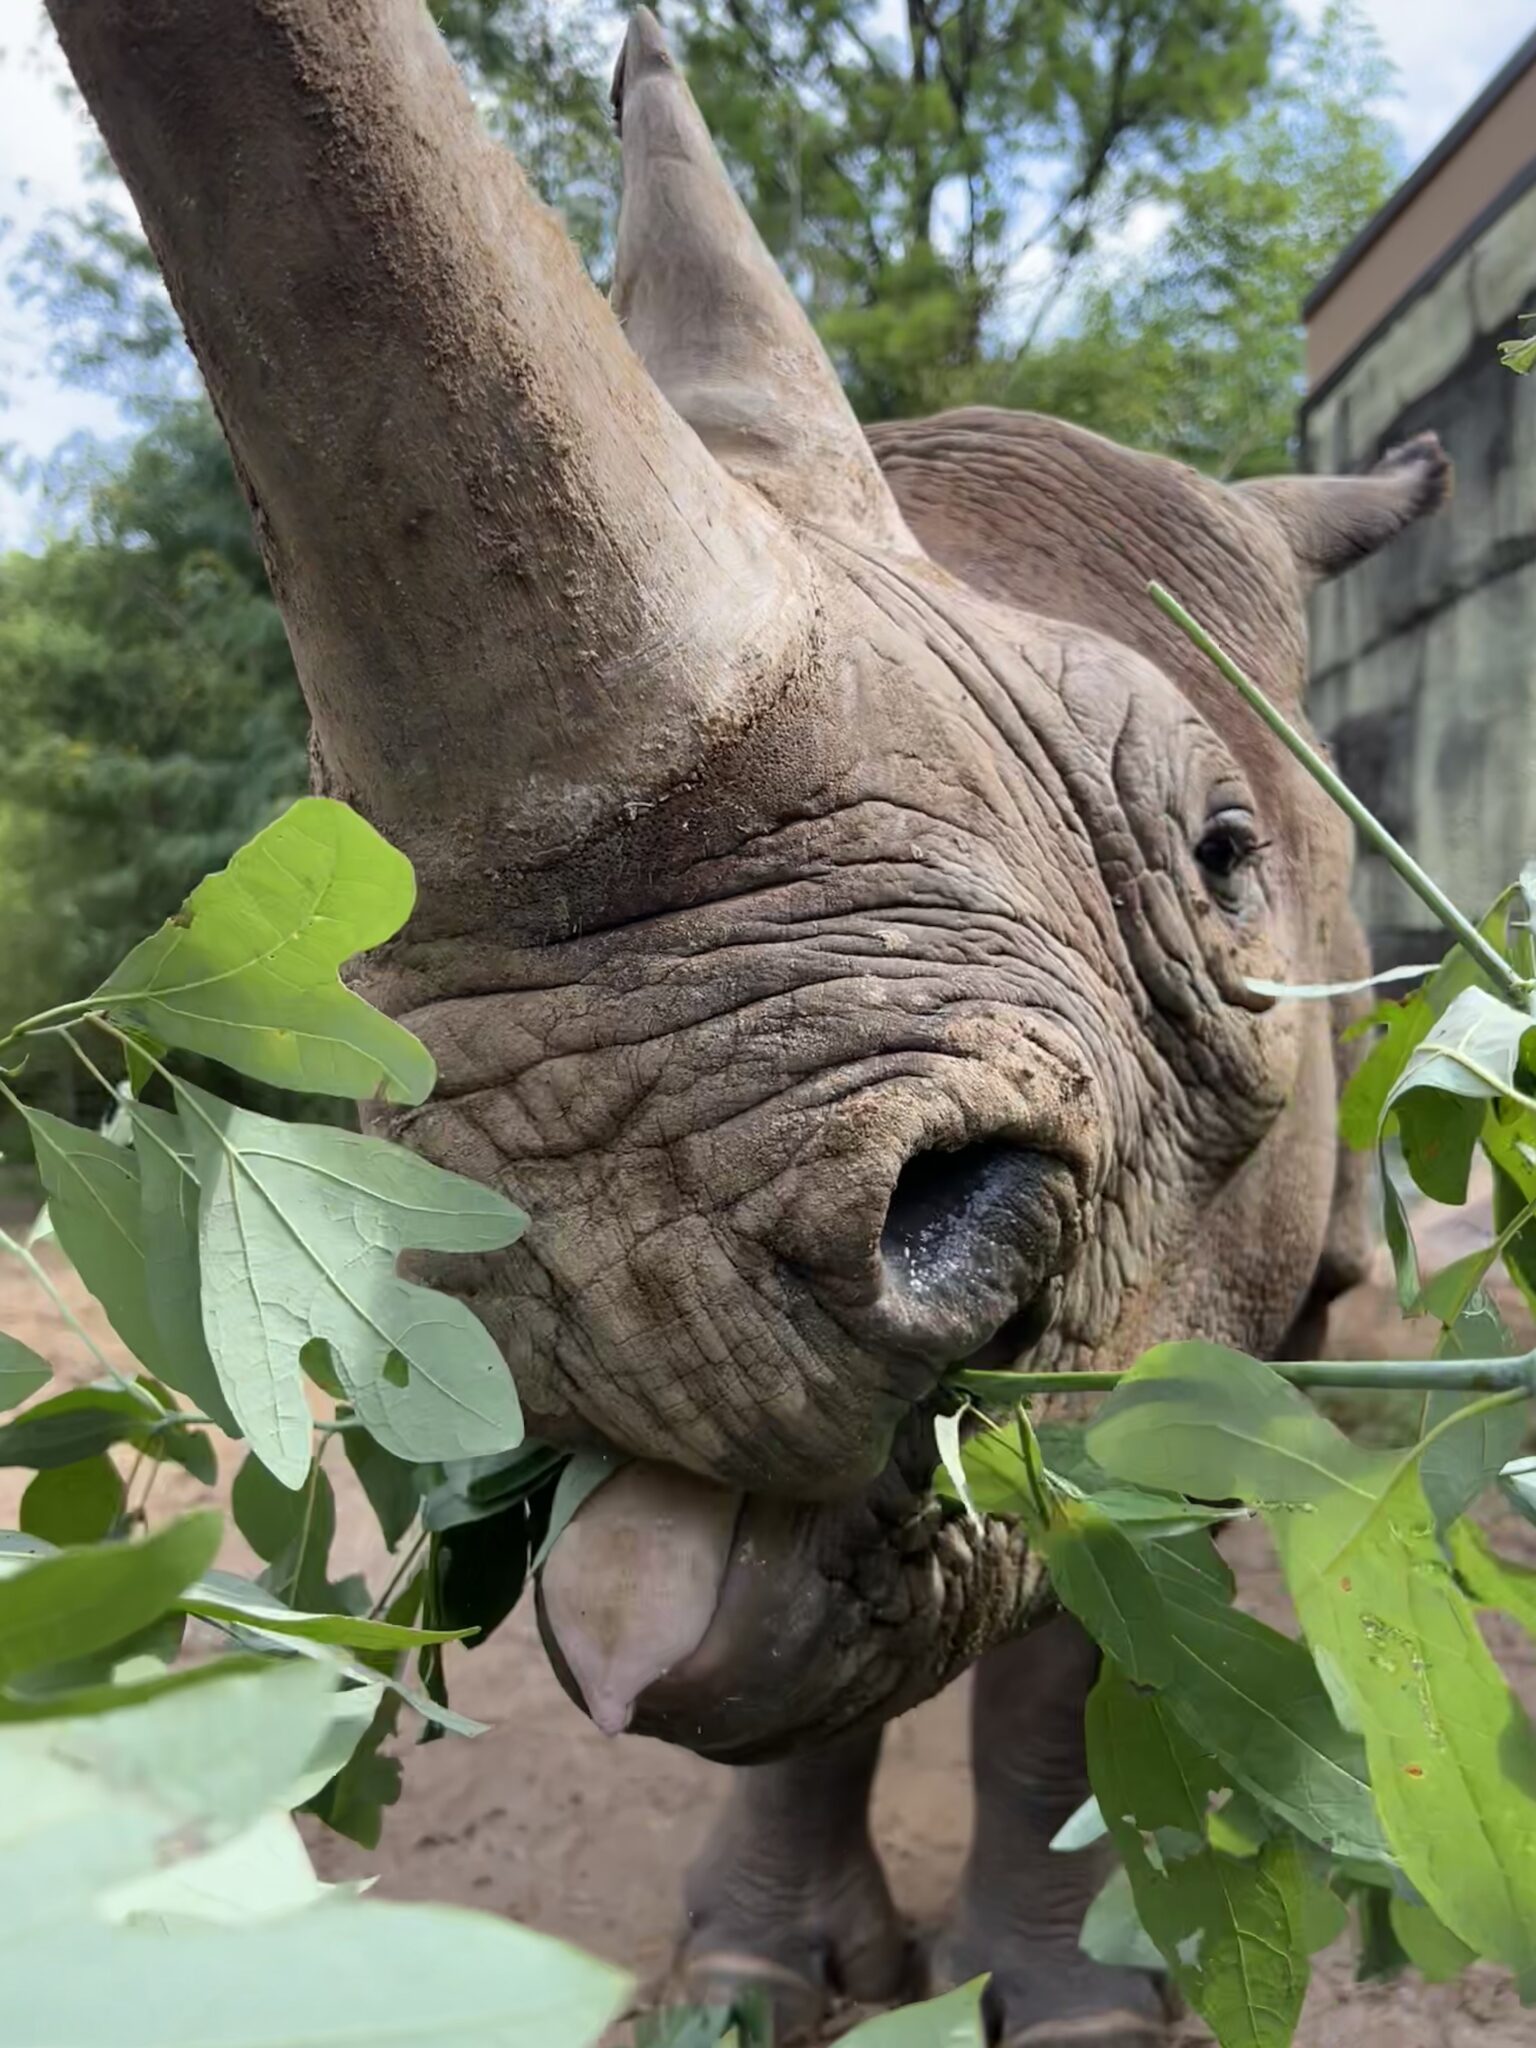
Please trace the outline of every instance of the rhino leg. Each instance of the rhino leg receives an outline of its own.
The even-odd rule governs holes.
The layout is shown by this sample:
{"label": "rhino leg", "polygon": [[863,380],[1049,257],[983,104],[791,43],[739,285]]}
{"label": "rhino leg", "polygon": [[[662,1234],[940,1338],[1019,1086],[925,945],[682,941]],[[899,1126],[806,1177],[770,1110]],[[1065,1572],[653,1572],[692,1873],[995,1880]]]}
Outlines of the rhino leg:
{"label": "rhino leg", "polygon": [[881,1738],[875,1730],[781,1762],[737,1769],[722,1818],[686,1879],[687,1934],[681,1960],[685,1996],[692,2002],[721,2005],[755,1990],[769,1999],[780,2039],[795,2038],[817,2026],[832,1995],[876,2002],[896,1998],[912,1989],[913,1954],[870,1837],[867,1809]]}
{"label": "rhino leg", "polygon": [[975,1832],[952,1925],[936,1956],[936,1974],[954,1984],[990,1972],[989,2016],[1005,2048],[1152,2048],[1164,2039],[1165,2010],[1157,1986],[1139,1971],[1100,1965],[1082,1953],[1077,1940],[1085,1911],[1108,1873],[1109,1863],[1099,1847],[1063,1854],[1048,1847],[1054,1834],[1088,1796],[1083,1730],[1085,1700],[1097,1671],[1098,1653],[1073,1619],[1061,1617],[986,1655],[976,1667],[972,1720]]}

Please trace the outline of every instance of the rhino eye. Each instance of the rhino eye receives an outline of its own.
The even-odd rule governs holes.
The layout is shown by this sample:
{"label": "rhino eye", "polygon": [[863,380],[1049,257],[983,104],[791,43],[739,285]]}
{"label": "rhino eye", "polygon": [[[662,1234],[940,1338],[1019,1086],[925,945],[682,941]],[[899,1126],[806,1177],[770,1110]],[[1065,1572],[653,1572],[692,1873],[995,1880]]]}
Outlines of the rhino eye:
{"label": "rhino eye", "polygon": [[1242,873],[1263,849],[1252,817],[1245,811],[1225,810],[1209,818],[1195,849],[1195,859],[1213,892],[1225,905],[1235,906],[1238,899],[1237,884]]}

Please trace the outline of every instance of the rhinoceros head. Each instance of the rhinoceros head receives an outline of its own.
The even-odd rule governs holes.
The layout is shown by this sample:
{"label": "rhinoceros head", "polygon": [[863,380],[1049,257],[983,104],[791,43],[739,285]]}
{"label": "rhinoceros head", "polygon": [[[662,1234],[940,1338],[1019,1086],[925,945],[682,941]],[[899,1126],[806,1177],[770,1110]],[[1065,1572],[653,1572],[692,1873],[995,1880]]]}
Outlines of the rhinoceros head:
{"label": "rhinoceros head", "polygon": [[364,990],[430,1043],[442,1084],[426,1107],[378,1120],[436,1161],[512,1190],[533,1218],[517,1247],[439,1270],[497,1333],[537,1435],[630,1455],[555,1545],[541,1599],[556,1658],[597,1717],[745,1758],[882,1717],[928,1693],[1041,1604],[1039,1572],[1010,1528],[941,1518],[923,1496],[924,1414],[958,1362],[1125,1365],[1150,1341],[1193,1333],[1264,1353],[1353,1270],[1360,1222],[1332,1140],[1336,1082],[1326,1007],[1274,1002],[1252,982],[1328,980],[1359,959],[1341,817],[1144,596],[1149,577],[1165,581],[1295,718],[1302,719],[1307,583],[1376,547],[1444,494],[1445,462],[1428,440],[1363,479],[1224,486],[1039,418],[975,411],[862,435],[815,336],[755,234],[652,19],[635,16],[617,80],[626,185],[612,313],[506,156],[491,145],[415,0],[250,0],[209,28],[194,1],[59,0],[60,31],[154,237],[244,475],[313,716],[318,784],[365,811],[417,864],[421,904],[408,932],[364,969]]}

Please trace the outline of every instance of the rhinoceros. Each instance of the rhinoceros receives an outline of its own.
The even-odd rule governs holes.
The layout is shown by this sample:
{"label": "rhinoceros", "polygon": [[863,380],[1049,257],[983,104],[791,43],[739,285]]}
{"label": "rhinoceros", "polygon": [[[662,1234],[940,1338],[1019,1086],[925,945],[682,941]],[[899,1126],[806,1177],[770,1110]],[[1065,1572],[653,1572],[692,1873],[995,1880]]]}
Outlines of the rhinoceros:
{"label": "rhinoceros", "polygon": [[1327,982],[1359,968],[1345,822],[1144,596],[1162,578],[1298,721],[1303,717],[1306,591],[1439,503],[1448,466],[1427,436],[1359,478],[1219,483],[1045,419],[978,409],[862,433],[812,329],[751,226],[653,18],[634,15],[616,80],[625,186],[611,308],[476,112],[419,0],[49,0],[69,60],[138,206],[233,450],[312,716],[315,786],[352,804],[411,857],[420,893],[409,928],[361,969],[360,986],[429,1043],[441,1082],[426,1106],[369,1117],[434,1161],[516,1192],[534,1223],[509,1251],[433,1269],[496,1333],[537,1436],[626,1458],[555,1543],[538,1594],[544,1635],[567,1686],[605,1729],[654,1733],[743,1768],[688,1890],[685,1972],[696,1995],[763,1987],[788,2025],[814,2024],[829,1993],[902,1997],[914,1966],[868,1834],[866,1809],[883,1723],[975,1665],[977,1835],[937,1970],[991,1973],[992,2023],[1010,2043],[1130,2048],[1162,2030],[1155,1986],[1081,1954],[1076,1936],[1098,1866],[1045,1847],[1083,1796],[1082,1703],[1095,1660],[1012,1525],[943,1514],[929,1493],[934,1408],[958,1363],[1123,1366],[1153,1341],[1195,1334],[1269,1357],[1318,1344],[1328,1303],[1362,1267],[1361,1187],[1332,1136],[1338,1077],[1327,1006],[1277,1002],[1254,982]]}

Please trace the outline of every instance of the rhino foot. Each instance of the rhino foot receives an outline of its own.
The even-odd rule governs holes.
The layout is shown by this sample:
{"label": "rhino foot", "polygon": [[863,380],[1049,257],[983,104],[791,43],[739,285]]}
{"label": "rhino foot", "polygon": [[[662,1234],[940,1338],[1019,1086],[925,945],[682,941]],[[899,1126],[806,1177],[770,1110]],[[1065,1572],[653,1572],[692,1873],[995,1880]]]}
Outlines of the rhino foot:
{"label": "rhino foot", "polygon": [[738,1771],[722,1819],[687,1880],[688,1932],[677,1963],[681,1994],[690,2004],[725,2005],[755,1993],[772,2008],[776,2040],[783,2043],[811,2038],[839,1999],[881,2004],[912,1996],[917,1988],[916,1950],[893,1901],[866,1826],[867,1797],[879,1744],[878,1735],[847,1740],[824,1751]]}
{"label": "rhino foot", "polygon": [[1001,2048],[1167,2048],[1170,2013],[1158,1982],[1140,1971],[1102,1965],[1081,1954],[1073,1928],[1057,1926],[1031,1931],[1018,1927],[990,1933],[960,1924],[937,1947],[931,1964],[935,1990],[986,1974],[990,1979],[985,1999],[989,2038]]}

